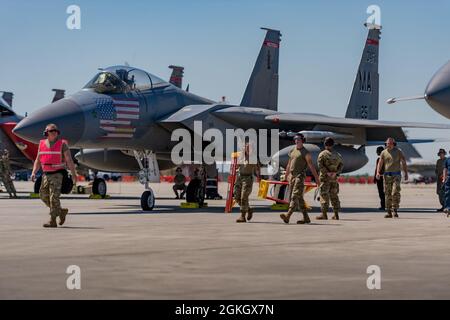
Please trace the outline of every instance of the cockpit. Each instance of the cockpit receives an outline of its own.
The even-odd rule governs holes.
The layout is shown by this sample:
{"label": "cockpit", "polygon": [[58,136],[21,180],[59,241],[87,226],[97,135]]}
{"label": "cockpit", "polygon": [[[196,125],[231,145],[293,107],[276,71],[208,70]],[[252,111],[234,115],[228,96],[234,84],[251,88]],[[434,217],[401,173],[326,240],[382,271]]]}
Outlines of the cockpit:
{"label": "cockpit", "polygon": [[126,66],[115,66],[104,69],[100,69],[100,72],[90,81],[86,84],[84,88],[91,88],[100,93],[114,94],[115,93],[124,93],[132,91],[143,91],[162,86],[168,85],[165,81],[151,74],[139,69]]}

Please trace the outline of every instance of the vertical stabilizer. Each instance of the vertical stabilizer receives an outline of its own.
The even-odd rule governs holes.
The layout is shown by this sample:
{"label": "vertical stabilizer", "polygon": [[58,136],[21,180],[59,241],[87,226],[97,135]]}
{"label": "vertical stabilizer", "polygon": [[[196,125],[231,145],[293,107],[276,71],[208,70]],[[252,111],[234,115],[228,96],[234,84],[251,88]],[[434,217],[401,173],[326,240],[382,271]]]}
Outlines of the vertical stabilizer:
{"label": "vertical stabilizer", "polygon": [[178,88],[182,88],[182,82],[184,71],[184,67],[180,66],[178,66],[170,65],[169,68],[172,69],[172,73],[170,77],[170,83],[178,87]]}
{"label": "vertical stabilizer", "polygon": [[379,76],[378,72],[379,46],[381,30],[381,26],[366,23],[365,26],[369,29],[367,38],[355,81],[352,93],[345,117],[347,118],[364,119],[369,119],[374,120],[378,119],[379,111]]}
{"label": "vertical stabilizer", "polygon": [[248,107],[258,107],[277,111],[278,107],[278,88],[279,52],[281,36],[280,31],[266,28],[261,28],[267,31],[266,36],[264,40],[256,62],[242,100],[240,105]]}
{"label": "vertical stabilizer", "polygon": [[7,103],[10,108],[14,107],[13,106],[13,98],[14,94],[11,92],[3,92],[2,96],[3,100]]}
{"label": "vertical stabilizer", "polygon": [[55,92],[52,102],[52,103],[64,98],[65,96],[65,90],[63,89],[53,89],[51,90]]}

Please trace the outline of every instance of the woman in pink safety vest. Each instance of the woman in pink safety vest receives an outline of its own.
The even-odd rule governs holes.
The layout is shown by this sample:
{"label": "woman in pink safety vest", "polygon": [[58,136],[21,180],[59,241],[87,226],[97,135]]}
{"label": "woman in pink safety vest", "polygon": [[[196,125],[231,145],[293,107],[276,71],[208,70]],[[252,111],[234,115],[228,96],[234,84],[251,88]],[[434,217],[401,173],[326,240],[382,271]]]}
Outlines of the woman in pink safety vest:
{"label": "woman in pink safety vest", "polygon": [[76,184],[76,173],[74,164],[67,142],[59,137],[60,132],[55,124],[50,124],[46,126],[44,134],[47,138],[40,141],[38,154],[34,163],[31,179],[35,181],[37,171],[42,168],[43,174],[41,186],[39,191],[41,200],[50,208],[50,221],[42,226],[49,228],[57,228],[57,217],[59,216],[60,220],[59,224],[63,225],[69,209],[61,208],[60,199],[63,176],[63,173],[67,165],[71,172],[74,185]]}

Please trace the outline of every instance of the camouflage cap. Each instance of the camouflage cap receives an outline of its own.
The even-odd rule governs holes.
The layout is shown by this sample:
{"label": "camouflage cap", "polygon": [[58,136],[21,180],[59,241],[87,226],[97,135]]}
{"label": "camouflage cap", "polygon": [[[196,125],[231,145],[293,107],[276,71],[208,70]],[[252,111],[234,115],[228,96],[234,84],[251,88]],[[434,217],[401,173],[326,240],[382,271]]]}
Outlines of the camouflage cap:
{"label": "camouflage cap", "polygon": [[335,143],[333,138],[329,137],[326,137],[324,141],[324,145],[327,146],[334,146],[334,142]]}
{"label": "camouflage cap", "polygon": [[294,141],[299,140],[303,141],[304,143],[305,139],[305,138],[303,134],[301,133],[297,133],[294,137],[293,139]]}

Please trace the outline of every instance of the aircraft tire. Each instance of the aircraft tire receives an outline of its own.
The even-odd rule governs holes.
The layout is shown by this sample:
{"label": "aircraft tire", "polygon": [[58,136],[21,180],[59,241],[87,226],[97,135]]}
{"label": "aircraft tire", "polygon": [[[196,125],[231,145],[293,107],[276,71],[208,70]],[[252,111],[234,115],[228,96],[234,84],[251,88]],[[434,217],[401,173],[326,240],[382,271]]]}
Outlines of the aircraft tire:
{"label": "aircraft tire", "polygon": [[107,193],[107,186],[106,181],[102,178],[95,178],[93,182],[92,189],[92,193],[95,195],[99,195],[103,198],[105,198]]}
{"label": "aircraft tire", "polygon": [[37,194],[40,192],[40,188],[42,181],[42,176],[41,176],[37,178],[36,179],[34,183],[34,193]]}
{"label": "aircraft tire", "polygon": [[147,190],[143,192],[141,196],[141,206],[142,210],[146,211],[150,211],[153,210],[155,202],[155,198],[152,190]]}

